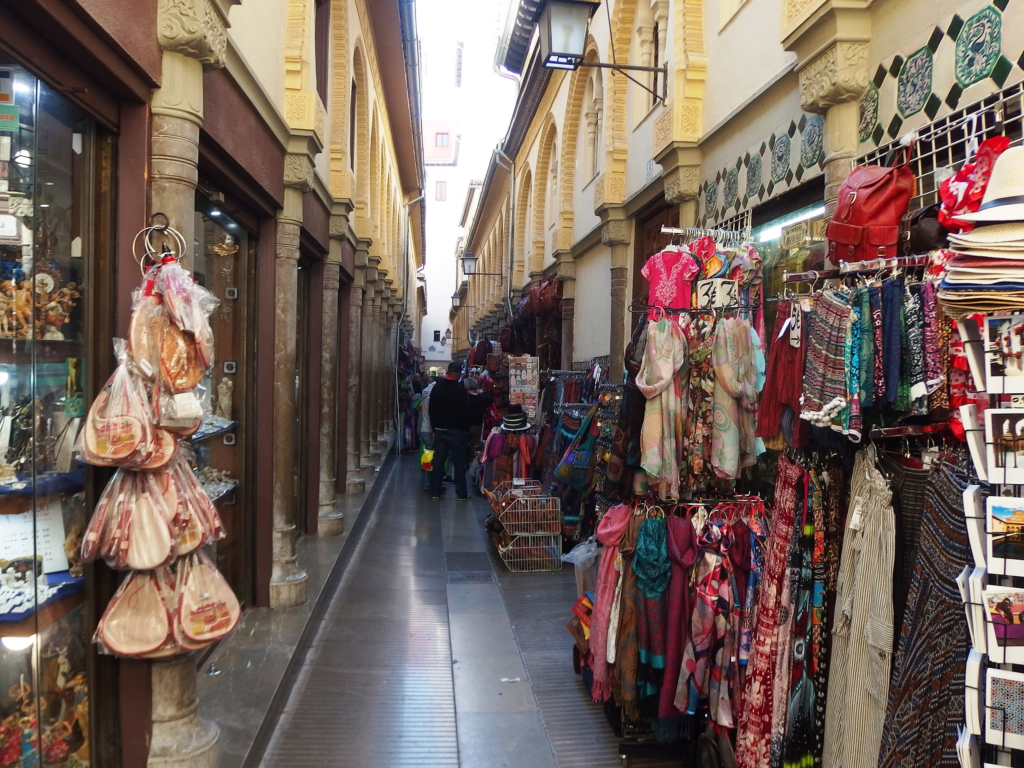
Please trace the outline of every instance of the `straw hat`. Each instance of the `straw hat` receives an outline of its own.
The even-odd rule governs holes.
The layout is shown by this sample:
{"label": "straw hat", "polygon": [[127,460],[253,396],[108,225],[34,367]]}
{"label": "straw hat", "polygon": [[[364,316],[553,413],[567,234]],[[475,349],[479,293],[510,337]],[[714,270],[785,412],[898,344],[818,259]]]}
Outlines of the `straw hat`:
{"label": "straw hat", "polygon": [[955,244],[974,245],[990,248],[999,248],[1003,247],[1024,248],[1024,221],[1012,221],[975,227],[971,232],[963,233],[950,233],[948,237],[951,243]]}
{"label": "straw hat", "polygon": [[958,215],[958,219],[966,221],[985,222],[1015,222],[1024,221],[1024,146],[1010,147],[996,159],[988,185],[978,212]]}

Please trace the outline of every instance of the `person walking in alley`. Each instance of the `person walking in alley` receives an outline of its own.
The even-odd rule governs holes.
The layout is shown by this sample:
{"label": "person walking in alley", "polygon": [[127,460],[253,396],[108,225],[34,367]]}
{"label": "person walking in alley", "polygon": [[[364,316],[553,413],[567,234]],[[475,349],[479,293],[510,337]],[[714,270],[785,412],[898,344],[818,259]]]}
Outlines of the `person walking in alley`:
{"label": "person walking in alley", "polygon": [[431,477],[431,494],[433,499],[440,499],[445,465],[449,455],[453,461],[452,474],[456,488],[457,500],[468,500],[468,491],[466,478],[470,420],[470,398],[464,386],[460,383],[461,373],[461,363],[454,361],[448,365],[447,375],[435,384],[429,396],[428,412],[434,437],[433,443],[434,453]]}
{"label": "person walking in alley", "polygon": [[495,401],[493,396],[488,393],[480,392],[477,379],[471,376],[465,379],[465,387],[469,395],[470,402],[469,409],[469,445],[467,478],[470,486],[475,488],[479,494],[479,467],[484,438],[483,431],[488,412]]}

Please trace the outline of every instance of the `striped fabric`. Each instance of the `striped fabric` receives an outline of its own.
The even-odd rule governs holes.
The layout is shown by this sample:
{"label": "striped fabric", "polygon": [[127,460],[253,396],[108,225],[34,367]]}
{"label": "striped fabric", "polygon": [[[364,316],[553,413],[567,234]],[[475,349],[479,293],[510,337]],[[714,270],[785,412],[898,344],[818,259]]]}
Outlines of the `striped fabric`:
{"label": "striped fabric", "polygon": [[922,531],[910,593],[891,680],[881,752],[878,762],[879,768],[902,768],[924,766],[931,768],[959,768],[956,748],[957,727],[963,723],[963,700],[966,656],[970,644],[960,596],[955,580],[965,564],[972,562],[962,502],[965,485],[946,467],[931,473],[925,495]]}
{"label": "striped fabric", "polygon": [[827,709],[823,765],[827,768],[876,768],[885,716],[892,648],[892,582],[895,542],[895,519],[888,484],[876,468],[873,446],[857,453],[851,481],[851,498],[839,572]]}

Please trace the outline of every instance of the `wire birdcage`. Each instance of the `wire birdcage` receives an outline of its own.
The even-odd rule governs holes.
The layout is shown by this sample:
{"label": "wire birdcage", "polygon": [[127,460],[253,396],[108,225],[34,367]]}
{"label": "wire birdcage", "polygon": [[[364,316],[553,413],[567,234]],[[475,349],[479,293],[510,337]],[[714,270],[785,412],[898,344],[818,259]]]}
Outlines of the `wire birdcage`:
{"label": "wire birdcage", "polygon": [[510,571],[519,573],[561,570],[562,538],[560,534],[525,535],[513,536],[506,534],[498,536],[496,542],[499,555]]}

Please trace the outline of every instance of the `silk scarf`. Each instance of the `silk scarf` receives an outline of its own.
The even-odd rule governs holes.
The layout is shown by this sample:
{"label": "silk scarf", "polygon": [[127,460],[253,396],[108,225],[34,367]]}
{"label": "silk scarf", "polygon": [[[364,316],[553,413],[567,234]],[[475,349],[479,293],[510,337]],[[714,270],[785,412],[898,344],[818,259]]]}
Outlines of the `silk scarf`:
{"label": "silk scarf", "polygon": [[632,514],[632,507],[626,503],[609,508],[598,526],[597,539],[604,546],[595,591],[595,605],[592,615],[590,645],[592,657],[591,664],[594,675],[592,694],[595,702],[602,702],[611,695],[611,670],[606,660],[609,624],[613,599],[615,595],[618,575],[615,566],[620,541]]}

